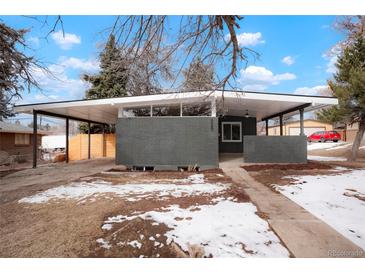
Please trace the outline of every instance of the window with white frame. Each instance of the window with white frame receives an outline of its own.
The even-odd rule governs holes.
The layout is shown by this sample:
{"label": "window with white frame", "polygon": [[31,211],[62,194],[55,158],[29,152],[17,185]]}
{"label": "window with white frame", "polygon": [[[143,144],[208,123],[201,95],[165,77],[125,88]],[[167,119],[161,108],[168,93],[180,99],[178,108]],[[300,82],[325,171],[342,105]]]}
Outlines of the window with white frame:
{"label": "window with white frame", "polygon": [[242,137],[241,122],[222,122],[222,142],[240,142],[242,141]]}
{"label": "window with white frame", "polygon": [[28,134],[15,134],[15,145],[29,145],[30,143],[30,135]]}

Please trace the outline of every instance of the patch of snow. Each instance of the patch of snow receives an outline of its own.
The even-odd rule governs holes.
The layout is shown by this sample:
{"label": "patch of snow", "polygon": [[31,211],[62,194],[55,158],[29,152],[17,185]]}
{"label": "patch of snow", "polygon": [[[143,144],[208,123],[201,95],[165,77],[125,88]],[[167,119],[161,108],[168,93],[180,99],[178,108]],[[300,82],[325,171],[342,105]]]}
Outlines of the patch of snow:
{"label": "patch of snow", "polygon": [[333,169],[335,170],[342,171],[347,170],[351,170],[348,168],[340,166],[337,166]]}
{"label": "patch of snow", "polygon": [[196,184],[200,184],[205,182],[204,178],[204,174],[193,174],[195,175],[191,175],[187,178],[191,183]]}
{"label": "patch of snow", "polygon": [[360,196],[365,194],[365,169],[361,169],[341,174],[336,173],[331,175],[295,176],[291,176],[297,183],[306,181],[306,184],[291,184],[284,186],[275,186],[276,190],[280,191],[284,195],[298,204],[331,226],[340,233],[363,249],[365,249],[365,226],[364,222],[365,210],[365,202],[357,198],[352,195],[348,195],[349,191]]}
{"label": "patch of snow", "polygon": [[160,245],[160,242],[155,241],[154,244],[155,247]]}
{"label": "patch of snow", "polygon": [[160,234],[158,234],[154,235],[158,238],[160,237]]}
{"label": "patch of snow", "polygon": [[348,144],[349,143],[341,142],[327,142],[321,143],[323,142],[318,142],[314,143],[308,143],[307,148],[308,151],[317,150],[327,149],[326,150],[333,148],[341,146],[344,146]]}
{"label": "patch of snow", "polygon": [[[203,247],[206,256],[212,255],[214,257],[288,257],[289,253],[281,244],[279,239],[269,227],[267,222],[259,217],[256,213],[257,209],[252,203],[239,203],[231,201],[221,201],[214,205],[203,205],[199,206],[200,210],[191,212],[190,208],[183,209],[176,205],[172,205],[160,211],[150,211],[145,213],[132,216],[124,216],[124,220],[135,218],[140,218],[148,220],[153,220],[166,225],[171,229],[164,234],[167,238],[167,245],[173,241],[179,245],[183,250],[188,251],[189,245],[199,245]],[[155,242],[155,238],[151,236],[149,239]],[[154,242],[156,246],[161,243]]]}
{"label": "patch of snow", "polygon": [[95,241],[100,244],[100,246],[106,249],[110,249],[112,247],[107,240],[102,239],[104,238],[100,238]]}
{"label": "patch of snow", "polygon": [[336,166],[336,167],[331,170],[334,171],[347,171],[351,169],[348,168],[340,166]]}
{"label": "patch of snow", "polygon": [[220,177],[224,177],[224,175],[220,174],[216,174],[216,176]]}
{"label": "patch of snow", "polygon": [[144,239],[144,235],[142,234],[140,234],[140,239],[143,240]]}
{"label": "patch of snow", "polygon": [[128,242],[127,244],[135,248],[136,248],[140,249],[142,246],[142,245],[139,241],[135,240]]}
{"label": "patch of snow", "polygon": [[104,230],[111,230],[112,228],[112,224],[109,224],[107,223],[103,225],[102,228]]}
{"label": "patch of snow", "polygon": [[125,242],[123,241],[121,241],[117,243],[117,247],[118,245],[120,247],[125,245]]}
{"label": "patch of snow", "polygon": [[308,155],[308,160],[319,161],[347,161],[347,159],[343,157],[330,157],[320,156]]}
{"label": "patch of snow", "polygon": [[55,187],[28,197],[23,198],[19,200],[19,203],[45,203],[53,199],[75,199],[79,201],[90,198],[90,201],[95,201],[94,196],[97,195],[104,195],[108,193],[112,193],[131,202],[150,197],[155,199],[155,195],[162,199],[171,196],[175,197],[192,196],[206,194],[218,193],[228,188],[230,184],[214,183],[208,183],[204,181],[204,174],[195,174],[188,177],[189,182],[194,184],[174,184],[170,183],[164,184],[153,183],[139,184],[114,184],[101,180],[97,180],[93,182],[76,182],[66,185]]}
{"label": "patch of snow", "polygon": [[149,239],[151,241],[155,241],[155,238],[152,236],[150,236]]}

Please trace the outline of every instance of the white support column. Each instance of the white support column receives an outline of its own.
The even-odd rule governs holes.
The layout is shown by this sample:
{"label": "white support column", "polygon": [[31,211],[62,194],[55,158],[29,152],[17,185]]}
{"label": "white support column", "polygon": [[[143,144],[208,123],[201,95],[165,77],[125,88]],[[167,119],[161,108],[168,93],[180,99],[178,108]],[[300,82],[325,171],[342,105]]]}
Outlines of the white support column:
{"label": "white support column", "polygon": [[154,116],[153,115],[153,105],[150,105],[150,117]]}
{"label": "white support column", "polygon": [[304,109],[300,109],[300,134],[301,136],[305,135],[304,132]]}
{"label": "white support column", "polygon": [[183,115],[183,105],[181,101],[180,103],[180,117],[184,116]]}
{"label": "white support column", "polygon": [[118,112],[118,118],[122,118],[125,117],[124,112],[124,108],[123,107],[119,107]]}
{"label": "white support column", "polygon": [[211,101],[211,115],[212,117],[216,117],[217,113],[216,112],[216,98],[214,95]]}

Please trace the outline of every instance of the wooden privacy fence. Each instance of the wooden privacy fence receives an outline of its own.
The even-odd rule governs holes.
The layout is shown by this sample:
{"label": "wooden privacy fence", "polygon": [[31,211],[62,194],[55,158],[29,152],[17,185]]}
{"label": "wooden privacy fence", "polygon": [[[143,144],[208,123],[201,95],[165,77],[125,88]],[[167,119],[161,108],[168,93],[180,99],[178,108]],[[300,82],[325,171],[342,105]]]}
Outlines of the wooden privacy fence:
{"label": "wooden privacy fence", "polygon": [[[115,157],[115,134],[90,134],[91,143],[90,141],[91,158],[111,157]],[[79,134],[74,136],[69,139],[69,161],[88,159],[88,134]]]}

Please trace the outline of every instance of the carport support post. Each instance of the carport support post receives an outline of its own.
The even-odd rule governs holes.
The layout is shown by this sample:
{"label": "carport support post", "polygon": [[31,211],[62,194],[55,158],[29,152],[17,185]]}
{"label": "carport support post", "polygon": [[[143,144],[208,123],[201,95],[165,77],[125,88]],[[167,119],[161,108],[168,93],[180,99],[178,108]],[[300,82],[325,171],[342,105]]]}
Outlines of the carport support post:
{"label": "carport support post", "polygon": [[103,141],[103,157],[106,157],[106,147],[105,132],[105,126],[106,125],[102,124],[102,129],[103,139],[102,137]]}
{"label": "carport support post", "polygon": [[303,136],[304,134],[304,109],[300,109],[299,112],[300,110],[300,135]]}
{"label": "carport support post", "polygon": [[281,115],[279,116],[280,124],[280,136],[283,136],[283,115]]}
{"label": "carport support post", "polygon": [[91,137],[90,133],[91,125],[89,121],[88,124],[88,159],[91,159]]}
{"label": "carport support post", "polygon": [[268,120],[265,120],[266,136],[270,135],[269,134],[268,123]]}
{"label": "carport support post", "polygon": [[67,164],[69,161],[69,118],[66,118],[66,155],[65,160]]}
{"label": "carport support post", "polygon": [[37,111],[35,110],[33,110],[33,139],[32,137],[33,145],[33,168],[36,168],[37,166],[37,142],[38,144],[37,137],[37,116],[38,118]]}

